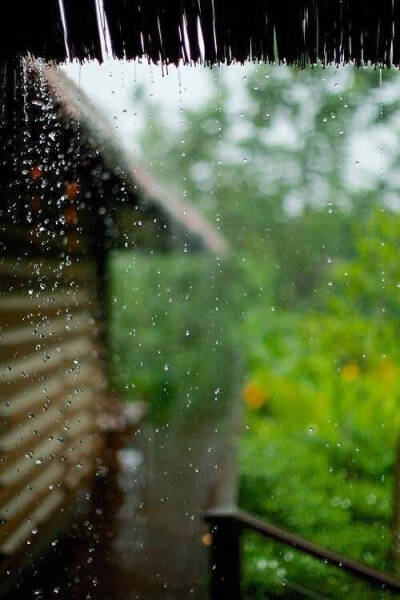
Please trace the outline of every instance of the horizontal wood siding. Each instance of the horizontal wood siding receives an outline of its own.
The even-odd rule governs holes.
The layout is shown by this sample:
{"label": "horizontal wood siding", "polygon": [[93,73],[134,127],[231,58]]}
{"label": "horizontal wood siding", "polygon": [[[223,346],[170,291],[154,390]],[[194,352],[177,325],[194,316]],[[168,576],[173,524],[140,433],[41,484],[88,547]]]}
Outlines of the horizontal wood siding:
{"label": "horizontal wood siding", "polygon": [[99,326],[96,317],[96,272],[92,262],[82,259],[16,258],[7,257],[0,261],[0,551],[5,563],[28,543],[32,544],[41,537],[41,531],[50,519],[57,519],[74,498],[83,481],[95,473],[97,458],[102,448],[103,440],[98,424],[97,414],[103,402],[105,387],[100,358]]}
{"label": "horizontal wood siding", "polygon": [[42,551],[48,540],[48,532],[54,524],[66,523],[67,506],[85,489],[87,481],[96,471],[103,440],[96,416],[105,396],[104,359],[104,271],[107,248],[112,245],[114,204],[121,187],[120,179],[104,167],[101,151],[89,141],[80,125],[60,109],[57,97],[48,90],[43,68],[30,62],[15,60],[0,65],[0,89],[3,99],[0,139],[2,151],[0,163],[0,558],[4,569],[17,573],[20,566],[26,566],[35,546]]}

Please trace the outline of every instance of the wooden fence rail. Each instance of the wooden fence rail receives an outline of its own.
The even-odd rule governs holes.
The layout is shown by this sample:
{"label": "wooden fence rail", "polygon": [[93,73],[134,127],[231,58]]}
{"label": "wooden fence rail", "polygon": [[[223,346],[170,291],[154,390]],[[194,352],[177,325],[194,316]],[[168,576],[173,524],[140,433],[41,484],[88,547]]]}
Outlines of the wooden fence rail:
{"label": "wooden fence rail", "polygon": [[219,600],[224,597],[233,600],[240,600],[241,596],[240,557],[240,533],[245,530],[257,532],[264,537],[292,547],[325,563],[337,567],[359,579],[364,580],[376,589],[385,590],[400,594],[400,582],[393,577],[310,542],[292,533],[263,521],[245,512],[234,509],[220,509],[208,511],[205,515],[205,519],[209,524],[212,537],[211,554],[211,600]]}

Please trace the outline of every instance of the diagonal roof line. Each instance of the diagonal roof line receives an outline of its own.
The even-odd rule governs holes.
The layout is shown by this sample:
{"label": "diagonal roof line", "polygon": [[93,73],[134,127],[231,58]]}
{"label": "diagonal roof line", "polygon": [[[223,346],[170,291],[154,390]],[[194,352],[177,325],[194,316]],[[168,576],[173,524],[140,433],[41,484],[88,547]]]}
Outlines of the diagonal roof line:
{"label": "diagonal roof line", "polygon": [[76,84],[56,67],[52,66],[40,65],[50,89],[57,99],[66,115],[81,123],[88,133],[98,144],[103,157],[109,167],[118,171],[134,191],[140,190],[145,197],[159,207],[175,221],[179,223],[189,232],[199,237],[205,247],[215,255],[223,257],[227,255],[229,251],[228,243],[222,235],[206,218],[199,209],[162,183],[142,164],[123,147],[116,137],[112,125],[107,118]]}

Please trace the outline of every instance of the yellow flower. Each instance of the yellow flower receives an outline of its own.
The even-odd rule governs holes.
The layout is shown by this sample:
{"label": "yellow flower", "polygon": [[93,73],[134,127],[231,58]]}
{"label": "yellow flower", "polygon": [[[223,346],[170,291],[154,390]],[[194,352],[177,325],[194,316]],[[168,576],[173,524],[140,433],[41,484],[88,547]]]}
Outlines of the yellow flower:
{"label": "yellow flower", "polygon": [[267,399],[267,395],[260,385],[256,383],[250,383],[245,386],[243,392],[244,400],[249,408],[253,409],[257,409],[264,405]]}
{"label": "yellow flower", "polygon": [[342,367],[341,374],[342,379],[347,382],[352,382],[356,380],[359,376],[360,374],[360,370],[357,364],[353,361],[349,361]]}

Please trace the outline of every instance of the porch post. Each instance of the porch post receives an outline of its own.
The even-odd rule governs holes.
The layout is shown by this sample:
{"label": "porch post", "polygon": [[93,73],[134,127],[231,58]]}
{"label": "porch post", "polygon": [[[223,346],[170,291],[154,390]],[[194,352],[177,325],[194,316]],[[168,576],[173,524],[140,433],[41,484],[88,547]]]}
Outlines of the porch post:
{"label": "porch post", "polygon": [[224,598],[229,598],[229,600],[240,600],[241,596],[240,583],[240,528],[237,522],[231,516],[219,516],[212,514],[208,514],[205,519],[210,525],[210,531],[212,536],[211,551],[210,555],[211,563],[211,600],[221,600]]}

